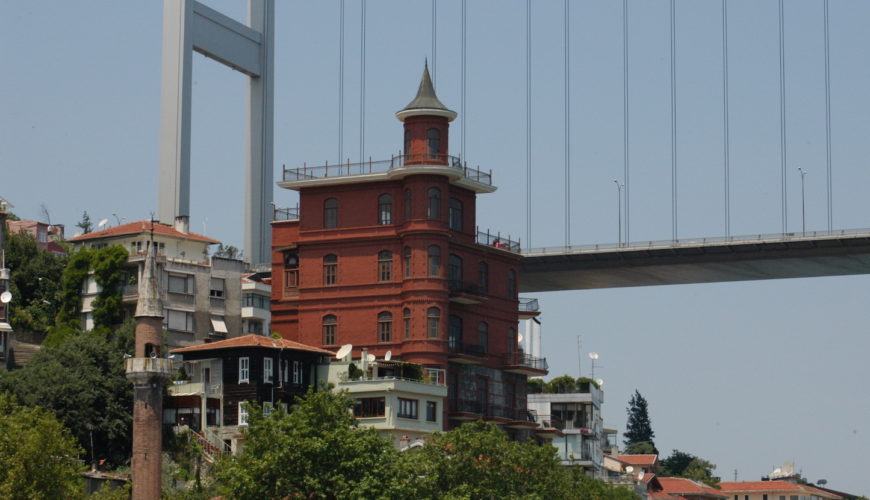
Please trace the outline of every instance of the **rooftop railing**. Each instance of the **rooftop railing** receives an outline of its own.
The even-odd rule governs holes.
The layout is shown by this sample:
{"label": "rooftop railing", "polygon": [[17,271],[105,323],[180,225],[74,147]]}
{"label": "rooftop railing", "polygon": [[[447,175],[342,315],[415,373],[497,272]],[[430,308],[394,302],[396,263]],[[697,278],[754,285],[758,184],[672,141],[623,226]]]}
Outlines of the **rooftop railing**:
{"label": "rooftop railing", "polygon": [[465,178],[489,185],[492,185],[492,173],[469,167],[458,157],[447,155],[394,155],[388,160],[372,161],[356,163],[340,163],[331,165],[327,163],[323,165],[310,167],[306,165],[300,168],[283,168],[282,181],[297,181],[379,173],[385,173],[395,169],[413,166],[423,165],[435,163],[435,166],[445,166],[458,171]]}
{"label": "rooftop railing", "polygon": [[273,205],[273,214],[272,221],[299,220],[299,207],[291,208],[280,208]]}
{"label": "rooftop railing", "polygon": [[511,240],[510,236],[504,236],[499,233],[491,233],[489,230],[483,231],[478,230],[476,236],[476,243],[482,245],[495,247],[495,248],[507,250],[516,253],[521,253],[521,245],[519,240]]}

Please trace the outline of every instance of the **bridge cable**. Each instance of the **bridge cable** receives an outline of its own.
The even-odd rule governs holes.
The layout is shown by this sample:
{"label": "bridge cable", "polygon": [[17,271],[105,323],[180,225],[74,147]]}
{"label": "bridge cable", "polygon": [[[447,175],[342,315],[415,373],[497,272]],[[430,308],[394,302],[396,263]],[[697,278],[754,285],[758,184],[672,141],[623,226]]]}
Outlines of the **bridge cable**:
{"label": "bridge cable", "polygon": [[728,56],[728,27],[727,0],[722,0],[722,37],[723,91],[723,128],[724,182],[725,226],[725,233],[726,237],[730,237],[731,232],[730,223],[731,207],[730,209],[730,140],[729,117],[729,97]]}
{"label": "bridge cable", "polygon": [[671,149],[672,169],[671,173],[672,189],[672,240],[678,239],[677,196],[677,147],[676,143],[677,127],[676,78],[676,63],[675,36],[676,32],[675,21],[675,0],[670,0],[670,16],[671,82]]}
{"label": "bridge cable", "polygon": [[786,136],[786,113],[785,82],[785,58],[784,35],[784,11],[783,0],[779,0],[779,52],[780,74],[780,117],[781,139],[781,184],[782,216],[782,232],[786,234],[788,221],[787,208],[787,159]]}
{"label": "bridge cable", "polygon": [[624,135],[624,178],[623,182],[625,194],[624,204],[625,206],[625,236],[624,241],[628,242],[630,233],[629,224],[629,137],[629,89],[628,85],[629,79],[628,54],[628,0],[623,0],[623,87]]}
{"label": "bridge cable", "polygon": [[824,0],[824,25],[825,47],[825,86],[826,108],[826,144],[827,176],[827,219],[828,231],[832,231],[832,170],[831,147],[831,130],[830,79],[830,55],[829,48],[830,44],[829,29],[829,19],[828,0]]}
{"label": "bridge cable", "polygon": [[431,78],[436,89],[437,87],[436,73],[437,29],[437,23],[436,0],[432,0],[431,5],[432,12],[431,19],[432,23],[431,32],[432,39],[431,58]]}
{"label": "bridge cable", "polygon": [[564,0],[564,92],[565,108],[564,112],[565,128],[565,221],[565,245],[569,247],[571,243],[570,232],[571,204],[570,193],[571,192],[570,185],[570,55],[569,0]]}
{"label": "bridge cable", "polygon": [[339,107],[338,132],[338,163],[340,164],[344,160],[343,155],[344,108],[344,65],[345,45],[344,41],[345,33],[345,0],[340,0],[339,31]]}
{"label": "bridge cable", "polygon": [[365,88],[366,44],[366,0],[362,0],[361,7],[360,51],[361,57],[360,72],[360,142],[359,146],[360,150],[360,163],[364,163],[365,159]]}
{"label": "bridge cable", "polygon": [[531,249],[532,241],[531,235],[532,221],[532,164],[531,117],[532,109],[531,105],[532,101],[531,96],[531,0],[526,0],[526,199],[526,247]]}
{"label": "bridge cable", "polygon": [[467,9],[466,0],[462,0],[461,5],[461,114],[462,118],[461,125],[461,149],[460,154],[462,161],[465,161],[466,155],[466,124],[467,120],[466,105],[466,48],[467,32],[466,25]]}

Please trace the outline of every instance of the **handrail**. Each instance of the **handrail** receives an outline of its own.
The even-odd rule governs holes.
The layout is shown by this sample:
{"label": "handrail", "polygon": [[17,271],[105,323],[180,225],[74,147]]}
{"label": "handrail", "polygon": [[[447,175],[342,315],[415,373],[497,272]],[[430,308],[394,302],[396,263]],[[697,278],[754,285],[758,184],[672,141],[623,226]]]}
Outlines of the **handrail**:
{"label": "handrail", "polygon": [[448,339],[448,347],[451,353],[466,354],[480,357],[486,355],[486,350],[482,345],[464,342],[453,339]]}
{"label": "handrail", "polygon": [[519,240],[513,241],[510,236],[504,236],[499,233],[492,233],[488,230],[484,232],[478,229],[476,235],[476,243],[481,245],[488,246],[509,251],[516,253],[521,253],[521,244]]}
{"label": "handrail", "polygon": [[273,215],[272,220],[275,221],[298,220],[300,217],[299,215],[300,211],[298,206],[294,208],[280,208],[276,206],[273,206]]}
{"label": "handrail", "polygon": [[371,161],[355,163],[345,162],[331,165],[327,163],[323,165],[310,167],[306,165],[300,168],[283,168],[282,181],[298,181],[380,173],[385,173],[395,169],[415,166],[426,165],[439,166],[444,166],[461,172],[463,177],[469,179],[489,185],[492,185],[492,173],[469,167],[458,157],[447,155],[394,155],[388,160]]}
{"label": "handrail", "polygon": [[504,356],[504,361],[506,365],[522,366],[539,370],[548,370],[548,364],[546,358],[542,358],[523,353],[515,353]]}

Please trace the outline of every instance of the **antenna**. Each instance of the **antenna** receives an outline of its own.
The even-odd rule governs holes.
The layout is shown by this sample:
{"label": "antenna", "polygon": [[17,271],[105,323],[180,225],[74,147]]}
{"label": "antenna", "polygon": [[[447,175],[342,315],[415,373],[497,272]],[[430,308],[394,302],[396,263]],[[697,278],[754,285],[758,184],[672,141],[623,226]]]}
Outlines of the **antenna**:
{"label": "antenna", "polygon": [[12,293],[7,290],[0,294],[0,303],[6,304],[7,303],[11,302],[12,298]]}
{"label": "antenna", "polygon": [[578,377],[582,377],[582,347],[581,349],[582,343],[582,335],[577,334],[577,344],[578,366]]}
{"label": "antenna", "polygon": [[591,365],[591,377],[589,377],[594,379],[594,377],[595,361],[599,358],[599,354],[596,352],[590,352],[588,355],[591,360],[592,360]]}
{"label": "antenna", "polygon": [[388,350],[385,355],[384,359],[387,361],[391,360],[392,354],[391,350]]}
{"label": "antenna", "polygon": [[340,360],[343,360],[347,355],[351,353],[353,346],[352,344],[344,344],[339,350],[336,354],[336,358]]}

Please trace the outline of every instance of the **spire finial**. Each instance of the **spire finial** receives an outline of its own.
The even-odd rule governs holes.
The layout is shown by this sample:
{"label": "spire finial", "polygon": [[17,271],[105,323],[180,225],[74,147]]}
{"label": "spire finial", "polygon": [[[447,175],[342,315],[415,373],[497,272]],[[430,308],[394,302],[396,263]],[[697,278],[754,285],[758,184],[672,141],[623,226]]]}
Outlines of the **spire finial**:
{"label": "spire finial", "polygon": [[453,111],[448,109],[437,97],[430,75],[428,68],[428,58],[424,59],[424,70],[421,79],[416,97],[403,109],[399,111],[396,115],[399,120],[403,121],[410,116],[426,115],[433,116],[441,116],[447,118],[449,122],[456,118],[457,114]]}

